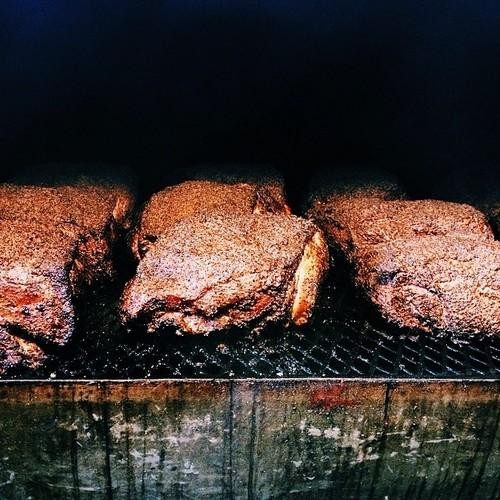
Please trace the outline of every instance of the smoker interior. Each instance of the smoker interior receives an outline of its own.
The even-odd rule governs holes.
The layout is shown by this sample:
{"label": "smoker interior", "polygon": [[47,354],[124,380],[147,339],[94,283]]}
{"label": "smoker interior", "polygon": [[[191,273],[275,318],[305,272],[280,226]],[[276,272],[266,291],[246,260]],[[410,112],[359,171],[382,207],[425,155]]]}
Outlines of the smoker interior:
{"label": "smoker interior", "polygon": [[[222,1],[201,6],[195,2],[161,2],[147,7],[127,1],[96,4],[57,1],[40,8],[29,2],[22,8],[6,1],[0,7],[6,65],[2,77],[2,119],[0,131],[0,163],[4,180],[27,168],[37,175],[40,164],[86,162],[128,166],[136,182],[139,203],[164,186],[182,179],[186,168],[199,163],[271,163],[283,173],[294,212],[300,212],[306,184],[316,168],[326,165],[374,164],[398,175],[411,198],[448,198],[447,187],[453,180],[474,179],[479,186],[498,174],[500,121],[498,93],[500,74],[499,18],[470,0],[439,11],[431,5],[384,2],[384,8],[351,2],[270,2],[262,5]],[[130,261],[124,257],[118,281],[81,299],[78,332],[69,348],[52,352],[46,367],[35,372],[10,374],[14,377],[114,378],[135,377],[422,377],[491,378],[500,374],[500,339],[492,337],[438,337],[390,329],[369,308],[334,267],[312,324],[303,329],[272,327],[256,336],[240,330],[209,336],[180,336],[171,330],[148,335],[138,328],[128,331],[119,325],[115,308],[121,288],[134,269]]]}
{"label": "smoker interior", "polygon": [[80,299],[77,331],[70,345],[56,351],[48,346],[49,358],[42,368],[28,372],[24,370],[9,373],[10,378],[105,379],[144,378],[300,378],[323,377],[434,378],[457,378],[480,379],[496,378],[500,373],[500,339],[496,336],[435,335],[401,330],[385,323],[350,283],[347,270],[337,263],[324,284],[317,309],[310,324],[303,327],[270,326],[258,334],[242,329],[204,335],[179,334],[173,327],[148,334],[140,324],[125,328],[118,320],[117,303],[125,282],[135,269],[130,261],[122,258],[126,249],[120,248],[122,274],[113,283],[101,286]]}
{"label": "smoker interior", "polygon": [[92,315],[72,346],[63,354],[55,353],[44,368],[34,373],[33,377],[82,378],[173,378],[196,377],[219,378],[343,377],[446,378],[497,378],[500,374],[500,338],[486,336],[472,337],[440,336],[394,331],[373,315],[367,306],[357,303],[352,291],[336,290],[331,284],[324,293],[312,324],[302,329],[277,327],[272,327],[259,334],[250,334],[244,331],[233,331],[207,336],[176,335],[175,331],[165,331],[152,334],[125,330],[117,321],[111,303],[97,315]]}

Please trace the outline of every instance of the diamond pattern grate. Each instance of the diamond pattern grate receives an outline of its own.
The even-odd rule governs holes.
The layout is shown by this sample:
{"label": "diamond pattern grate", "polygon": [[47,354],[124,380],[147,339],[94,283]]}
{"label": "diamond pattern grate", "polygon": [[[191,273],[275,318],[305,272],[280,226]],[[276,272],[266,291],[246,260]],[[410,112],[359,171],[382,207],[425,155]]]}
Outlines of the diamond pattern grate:
{"label": "diamond pattern grate", "polygon": [[[498,378],[500,374],[500,337],[455,338],[390,331],[348,287],[328,284],[324,293],[313,324],[304,330],[278,328],[258,334],[243,332],[231,332],[209,336],[180,336],[171,331],[152,335],[139,332],[127,332],[118,323],[115,312],[116,297],[110,296],[103,302],[102,295],[92,300],[86,309],[93,312],[81,319],[85,327],[69,351],[54,354],[48,365],[31,376],[43,378],[53,376],[60,378],[153,378],[216,377],[252,378],[309,377],[460,378]],[[26,377],[22,372],[13,376]]]}

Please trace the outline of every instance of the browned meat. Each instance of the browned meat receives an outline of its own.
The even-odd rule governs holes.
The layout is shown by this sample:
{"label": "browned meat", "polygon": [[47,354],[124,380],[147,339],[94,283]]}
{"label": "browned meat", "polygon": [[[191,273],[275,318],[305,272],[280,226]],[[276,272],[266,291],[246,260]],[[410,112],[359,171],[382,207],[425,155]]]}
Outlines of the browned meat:
{"label": "browned meat", "polygon": [[0,219],[5,220],[27,221],[58,224],[63,224],[69,228],[73,225],[76,231],[98,231],[103,227],[108,225],[114,228],[128,227],[130,223],[131,210],[134,202],[133,197],[129,190],[123,186],[113,186],[85,184],[75,186],[69,185],[53,187],[26,185],[2,184],[0,188]]}
{"label": "browned meat", "polygon": [[13,369],[34,369],[41,365],[44,361],[45,355],[42,349],[35,343],[10,334],[5,330],[0,327],[0,376],[1,376]]}
{"label": "browned meat", "polygon": [[476,333],[500,334],[500,241],[479,241],[469,238],[434,236],[423,236],[418,238],[394,241],[366,247],[358,257],[356,281],[387,320],[399,326],[431,332]]}
{"label": "browned meat", "polygon": [[142,258],[151,244],[175,223],[187,217],[198,214],[209,213],[245,214],[260,213],[282,213],[289,214],[290,210],[285,200],[283,185],[276,181],[269,183],[247,182],[229,183],[205,180],[185,182],[165,189],[153,195],[144,208],[135,232],[132,238],[132,250],[138,259]]}
{"label": "browned meat", "polygon": [[327,234],[332,245],[339,247],[349,260],[356,259],[356,253],[365,246],[394,240],[431,235],[442,235],[471,237],[479,241],[493,240],[493,234],[484,214],[468,205],[434,200],[418,200],[414,201],[402,200],[386,201],[372,198],[354,197],[324,203],[320,211],[317,206],[309,214]]}
{"label": "browned meat", "polygon": [[78,272],[79,267],[77,253],[79,236],[66,233],[56,226],[0,220],[1,253],[0,258],[0,326],[8,331],[20,330],[36,339],[41,339],[58,344],[64,344],[71,334],[74,327],[73,291],[77,291],[80,287]]}
{"label": "browned meat", "polygon": [[309,186],[308,205],[312,211],[323,212],[323,204],[330,205],[338,200],[358,198],[375,198],[383,200],[393,200],[405,198],[405,194],[397,179],[389,173],[378,169],[354,165],[347,168],[322,169],[313,176]]}
{"label": "browned meat", "polygon": [[216,163],[218,164],[209,164],[195,165],[190,168],[183,168],[183,177],[179,182],[188,180],[199,181],[203,180],[208,181],[227,184],[237,184],[246,183],[269,188],[276,193],[277,198],[281,198],[283,203],[287,203],[284,196],[284,180],[282,174],[271,165],[265,164],[251,164],[239,163],[235,164],[229,163],[225,164]]}
{"label": "browned meat", "polygon": [[404,192],[397,180],[390,174],[382,170],[370,169],[358,166],[352,166],[348,168],[332,170],[320,170],[313,178],[309,187],[309,191],[307,217],[317,222],[323,229],[333,250],[347,252],[349,245],[349,231],[343,219],[345,217],[344,213],[350,214],[357,211],[357,206],[370,206],[381,201],[399,200],[405,197]]}
{"label": "browned meat", "polygon": [[491,202],[487,202],[479,206],[483,210],[487,216],[491,225],[494,229],[497,237],[500,237],[500,201]]}
{"label": "browned meat", "polygon": [[[340,194],[332,189],[329,194],[314,201],[308,214],[325,231],[331,245],[343,255],[350,264],[357,282],[386,319],[398,325],[426,331],[475,332],[479,331],[496,332],[497,319],[487,320],[486,316],[494,312],[498,299],[488,294],[472,299],[467,307],[463,307],[467,296],[479,287],[482,279],[479,254],[468,263],[465,249],[477,245],[488,258],[492,266],[498,253],[492,230],[483,214],[469,205],[433,200],[386,200],[384,190],[350,191]],[[484,271],[487,284],[498,280],[498,272],[492,269]],[[473,307],[484,307],[484,313],[471,313]],[[450,252],[446,253],[446,241],[450,241]]]}
{"label": "browned meat", "polygon": [[50,227],[57,227],[59,231],[78,241],[78,253],[75,264],[80,270],[79,275],[89,283],[93,281],[96,275],[112,274],[111,254],[113,243],[119,231],[129,227],[134,200],[132,194],[123,186],[88,185],[47,187],[4,184],[0,186],[0,220],[8,226],[9,221],[28,223],[32,226],[45,226],[50,237]]}
{"label": "browned meat", "polygon": [[468,197],[467,202],[474,206],[479,210],[485,214],[488,221],[497,236],[497,240],[500,235],[500,187],[498,187],[498,192],[495,194],[492,190],[486,193],[472,197]]}
{"label": "browned meat", "polygon": [[109,277],[113,270],[112,261],[112,250],[118,231],[128,225],[133,202],[132,196],[125,188],[100,186],[63,186],[55,188],[28,186],[0,185],[0,328],[11,334],[22,332],[27,338],[60,345],[65,343],[73,332],[75,317],[73,300],[84,288],[100,279]]}
{"label": "browned meat", "polygon": [[165,325],[174,325],[181,330],[191,333],[205,333],[237,326],[252,326],[258,328],[269,322],[290,320],[299,325],[308,321],[315,303],[321,281],[327,271],[328,251],[321,232],[311,222],[292,216],[272,214],[259,215],[243,214],[235,211],[223,214],[194,216],[170,226],[151,248],[139,264],[136,276],[126,285],[121,304],[124,321],[141,320],[151,332]]}
{"label": "browned meat", "polygon": [[473,170],[456,172],[451,175],[443,177],[434,187],[434,193],[440,198],[450,199],[449,200],[471,204],[480,210],[485,213],[497,236],[500,237],[500,167],[497,162],[496,163],[475,165]]}
{"label": "browned meat", "polygon": [[82,163],[54,162],[23,167],[14,170],[12,175],[5,180],[10,183],[27,186],[53,187],[76,186],[106,186],[109,188],[116,188],[120,186],[127,186],[129,189],[136,185],[137,181],[136,177],[130,168],[122,165],[114,166],[102,163]]}

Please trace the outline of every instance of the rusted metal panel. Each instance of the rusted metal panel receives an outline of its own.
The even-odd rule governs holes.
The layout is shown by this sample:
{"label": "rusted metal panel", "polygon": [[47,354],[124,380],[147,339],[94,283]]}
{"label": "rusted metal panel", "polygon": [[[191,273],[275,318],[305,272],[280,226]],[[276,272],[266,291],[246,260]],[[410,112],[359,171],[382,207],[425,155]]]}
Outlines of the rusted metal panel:
{"label": "rusted metal panel", "polygon": [[317,498],[444,498],[498,498],[500,494],[500,443],[498,393],[500,381],[407,381],[312,379],[304,380],[179,381],[41,382],[0,382],[0,498],[293,498],[313,496]]}
{"label": "rusted metal panel", "polygon": [[498,384],[438,383],[422,382],[417,384],[393,384],[389,393],[385,431],[381,438],[385,450],[393,450],[388,454],[384,452],[379,464],[381,481],[389,480],[394,474],[387,472],[391,469],[398,471],[393,486],[389,491],[389,497],[400,496],[417,498],[426,495],[438,498],[498,498],[500,493],[497,489],[500,476],[500,436],[499,427]]}
{"label": "rusted metal panel", "polygon": [[[361,462],[361,458],[367,451],[364,442],[382,423],[385,386],[379,383],[310,382],[302,381],[276,385],[272,383],[254,385],[253,409],[255,434],[249,466],[252,470],[248,490],[251,498],[268,498],[286,494],[287,497],[299,496],[311,491],[329,492],[337,474],[342,476],[342,491],[355,493],[365,490],[374,464],[367,459]],[[357,460],[361,465],[352,467]]]}

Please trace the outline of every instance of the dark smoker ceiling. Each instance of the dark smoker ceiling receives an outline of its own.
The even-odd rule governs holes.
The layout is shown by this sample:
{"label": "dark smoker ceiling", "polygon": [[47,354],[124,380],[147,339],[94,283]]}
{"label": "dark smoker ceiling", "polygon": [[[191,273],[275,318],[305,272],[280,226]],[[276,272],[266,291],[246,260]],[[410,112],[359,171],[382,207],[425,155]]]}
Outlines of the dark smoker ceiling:
{"label": "dark smoker ceiling", "polygon": [[472,168],[485,162],[493,170],[500,155],[500,3],[496,1],[349,1],[269,1],[265,2],[223,1],[53,1],[49,2],[5,0],[0,3],[0,56],[2,72],[0,82],[0,158],[3,169],[50,161],[99,161],[128,164],[153,179],[160,170],[204,161],[268,161],[279,165],[291,179],[297,179],[317,164],[351,162],[379,162],[417,183],[426,182],[447,170]]}

